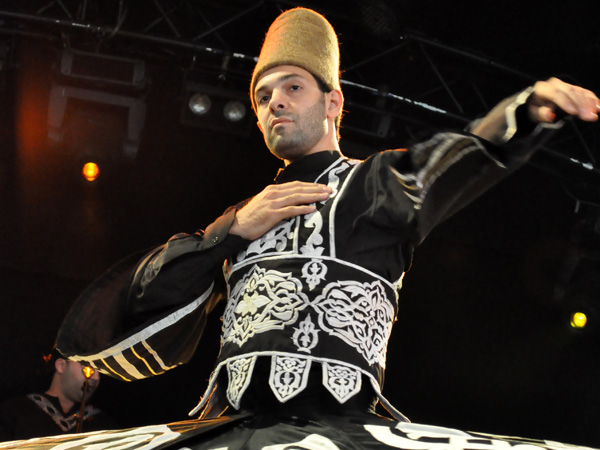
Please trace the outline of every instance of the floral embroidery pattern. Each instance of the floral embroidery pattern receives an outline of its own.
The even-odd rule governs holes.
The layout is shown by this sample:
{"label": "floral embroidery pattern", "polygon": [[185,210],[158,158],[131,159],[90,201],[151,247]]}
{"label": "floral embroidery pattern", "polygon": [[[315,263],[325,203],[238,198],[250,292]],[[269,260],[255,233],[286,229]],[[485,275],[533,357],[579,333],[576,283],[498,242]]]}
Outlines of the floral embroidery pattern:
{"label": "floral embroidery pattern", "polygon": [[370,284],[363,284],[356,281],[342,281],[329,284],[325,288],[322,295],[315,300],[313,306],[319,313],[319,327],[332,335],[338,337],[361,353],[361,354],[369,364],[378,364],[385,367],[387,341],[391,332],[394,315],[394,310],[390,302],[386,299],[384,287],[380,281],[376,281]]}
{"label": "floral embroidery pattern", "polygon": [[307,359],[298,358],[289,356],[273,356],[272,361],[269,383],[273,392],[280,402],[284,402],[292,398],[304,389],[308,382],[308,376],[310,371],[311,361]]}
{"label": "floral embroidery pattern", "polygon": [[227,364],[227,369],[229,382],[226,393],[227,398],[232,405],[239,410],[240,406],[241,397],[250,383],[251,377],[257,357],[252,357],[244,358],[232,361]]}
{"label": "floral embroidery pattern", "polygon": [[303,352],[310,353],[313,348],[315,348],[318,343],[318,333],[320,330],[316,329],[309,315],[304,320],[298,324],[300,325],[296,328],[294,333],[292,337],[294,343],[298,348],[298,350]]}
{"label": "floral embroidery pattern", "polygon": [[256,255],[260,255],[269,251],[282,252],[286,250],[288,243],[288,239],[292,238],[292,228],[296,221],[295,219],[289,219],[281,222],[259,238],[250,243],[246,250],[240,253],[237,258],[238,262],[242,261],[247,258]]}
{"label": "floral embroidery pattern", "polygon": [[323,363],[323,384],[341,404],[359,392],[361,388],[361,375],[359,371],[348,366],[344,365],[328,363]]}
{"label": "floral embroidery pattern", "polygon": [[312,259],[308,262],[302,267],[302,276],[306,281],[308,285],[310,290],[313,290],[321,281],[325,280],[326,275],[328,270],[326,265],[320,260],[316,259]]}
{"label": "floral embroidery pattern", "polygon": [[257,334],[276,329],[281,329],[297,321],[299,312],[307,306],[309,299],[302,291],[302,282],[288,273],[283,273],[278,271],[262,269],[255,264],[244,277],[236,283],[231,292],[229,301],[225,310],[223,318],[223,343],[236,343],[241,347],[248,339]]}

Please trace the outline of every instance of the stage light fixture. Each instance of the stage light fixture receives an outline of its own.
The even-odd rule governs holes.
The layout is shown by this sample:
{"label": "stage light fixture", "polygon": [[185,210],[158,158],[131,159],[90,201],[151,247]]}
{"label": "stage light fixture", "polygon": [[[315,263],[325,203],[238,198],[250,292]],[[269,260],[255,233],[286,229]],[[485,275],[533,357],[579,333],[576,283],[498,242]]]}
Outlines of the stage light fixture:
{"label": "stage light fixture", "polygon": [[194,114],[198,115],[202,115],[207,114],[210,110],[212,104],[210,98],[206,94],[198,93],[194,93],[190,98],[188,104],[190,109]]}
{"label": "stage light fixture", "polygon": [[223,112],[225,116],[229,121],[234,122],[238,122],[244,119],[246,115],[246,109],[245,105],[241,102],[236,100],[231,100],[225,104]]}
{"label": "stage light fixture", "polygon": [[214,131],[245,135],[249,134],[253,123],[249,118],[248,112],[250,108],[247,94],[233,89],[212,86],[202,83],[186,82],[184,86],[184,102],[182,106],[180,120],[183,125],[202,127]]}
{"label": "stage light fixture", "polygon": [[587,317],[585,313],[581,312],[574,312],[571,316],[571,318],[570,323],[572,327],[578,329],[582,329],[586,326],[587,322]]}
{"label": "stage light fixture", "polygon": [[[81,109],[87,109],[92,110],[96,107],[104,110],[104,114],[108,114],[111,110],[119,116],[124,116],[126,130],[120,141],[120,153],[131,161],[137,154],[145,121],[146,107],[144,100],[139,98],[77,87],[57,84],[51,87],[48,114],[48,136],[51,141],[60,144],[69,144],[63,142],[65,134],[65,122],[70,120],[66,113],[69,105],[76,105]],[[96,127],[102,127],[101,120],[92,125]],[[112,131],[106,130],[106,134]]]}
{"label": "stage light fixture", "polygon": [[91,53],[70,49],[66,49],[62,51],[60,66],[60,74],[66,77],[95,82],[99,82],[103,84],[138,89],[145,87],[146,81],[145,65],[144,61],[97,53]]}
{"label": "stage light fixture", "polygon": [[100,170],[97,164],[93,162],[88,162],[83,165],[82,171],[82,175],[86,180],[90,182],[94,181],[98,178],[100,174]]}

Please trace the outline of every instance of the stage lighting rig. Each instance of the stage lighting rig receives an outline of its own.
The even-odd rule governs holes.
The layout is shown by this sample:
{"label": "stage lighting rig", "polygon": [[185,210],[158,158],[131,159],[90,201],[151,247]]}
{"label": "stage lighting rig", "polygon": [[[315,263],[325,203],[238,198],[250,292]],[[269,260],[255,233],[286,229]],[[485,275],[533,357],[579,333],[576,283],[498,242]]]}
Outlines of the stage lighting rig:
{"label": "stage lighting rig", "polygon": [[98,147],[95,143],[98,139],[106,141],[97,158],[115,160],[122,156],[127,160],[134,160],[137,154],[145,121],[146,109],[144,90],[146,83],[145,63],[143,61],[108,55],[68,49],[62,51],[50,94],[48,112],[48,136],[51,142],[65,146],[77,153],[89,148]]}
{"label": "stage lighting rig", "polygon": [[251,129],[253,116],[247,93],[231,89],[216,87],[201,83],[185,82],[184,89],[184,102],[182,102],[181,121],[183,125],[200,127],[242,135],[248,135]]}

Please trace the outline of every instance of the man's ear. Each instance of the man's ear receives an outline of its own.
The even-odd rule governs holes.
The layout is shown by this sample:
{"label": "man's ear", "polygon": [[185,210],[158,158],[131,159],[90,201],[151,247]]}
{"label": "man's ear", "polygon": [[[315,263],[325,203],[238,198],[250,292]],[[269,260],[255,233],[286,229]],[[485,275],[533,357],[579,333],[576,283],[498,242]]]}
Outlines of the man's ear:
{"label": "man's ear", "polygon": [[344,100],[343,93],[339,90],[333,90],[325,94],[328,101],[327,104],[327,118],[336,118],[342,111]]}
{"label": "man's ear", "polygon": [[261,132],[262,134],[263,130],[263,129],[259,121],[257,121],[257,125],[259,129]]}
{"label": "man's ear", "polygon": [[56,372],[61,374],[64,372],[66,365],[67,361],[65,359],[61,358],[57,358],[55,362],[55,368]]}

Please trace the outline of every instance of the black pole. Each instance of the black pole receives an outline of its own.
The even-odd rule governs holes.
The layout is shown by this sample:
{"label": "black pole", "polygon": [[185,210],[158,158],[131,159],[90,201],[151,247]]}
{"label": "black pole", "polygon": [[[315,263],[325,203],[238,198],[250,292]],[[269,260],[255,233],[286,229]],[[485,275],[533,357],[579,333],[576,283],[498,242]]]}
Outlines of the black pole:
{"label": "black pole", "polygon": [[85,381],[83,387],[83,395],[81,401],[80,408],[78,416],[76,431],[76,433],[78,433],[82,432],[83,422],[83,415],[84,413],[86,396],[88,388],[89,382],[89,380],[86,376]]}

